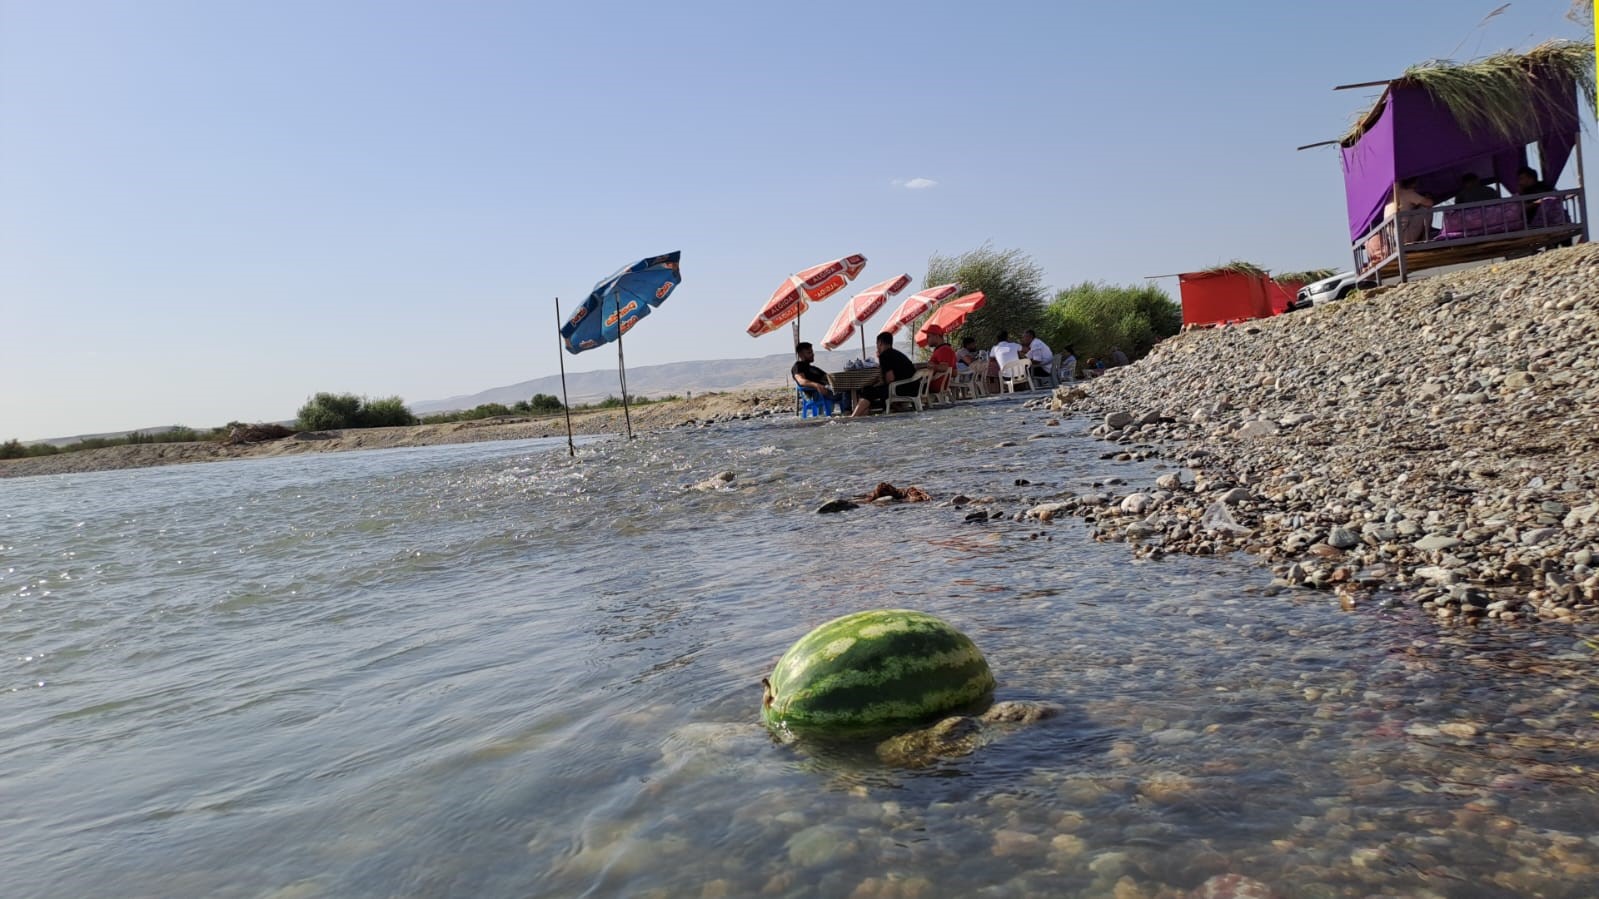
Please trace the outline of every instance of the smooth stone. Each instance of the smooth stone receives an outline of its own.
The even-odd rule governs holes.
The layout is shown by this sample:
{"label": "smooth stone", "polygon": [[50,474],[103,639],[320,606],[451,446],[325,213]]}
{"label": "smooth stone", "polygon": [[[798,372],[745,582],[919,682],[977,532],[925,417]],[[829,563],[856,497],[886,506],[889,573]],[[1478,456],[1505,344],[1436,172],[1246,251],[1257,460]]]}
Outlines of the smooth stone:
{"label": "smooth stone", "polygon": [[1229,505],[1234,505],[1251,499],[1251,493],[1246,487],[1234,487],[1222,494],[1219,499],[1222,502]]}
{"label": "smooth stone", "polygon": [[834,499],[825,503],[816,510],[818,514],[829,514],[847,511],[859,508],[858,504],[849,500],[843,499]]}
{"label": "smooth stone", "polygon": [[1344,550],[1350,549],[1360,544],[1359,538],[1351,531],[1343,527],[1333,527],[1329,532],[1326,540],[1327,544],[1337,549]]}

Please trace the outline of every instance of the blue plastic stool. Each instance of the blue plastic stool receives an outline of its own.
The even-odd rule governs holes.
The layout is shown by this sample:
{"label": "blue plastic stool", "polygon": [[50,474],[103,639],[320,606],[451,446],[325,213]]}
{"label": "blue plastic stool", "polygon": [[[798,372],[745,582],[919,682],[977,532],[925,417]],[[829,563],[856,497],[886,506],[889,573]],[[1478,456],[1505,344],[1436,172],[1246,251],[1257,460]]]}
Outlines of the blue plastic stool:
{"label": "blue plastic stool", "polygon": [[800,403],[801,418],[828,416],[833,416],[838,401],[836,397],[830,397],[814,390],[809,390],[796,386],[796,393]]}

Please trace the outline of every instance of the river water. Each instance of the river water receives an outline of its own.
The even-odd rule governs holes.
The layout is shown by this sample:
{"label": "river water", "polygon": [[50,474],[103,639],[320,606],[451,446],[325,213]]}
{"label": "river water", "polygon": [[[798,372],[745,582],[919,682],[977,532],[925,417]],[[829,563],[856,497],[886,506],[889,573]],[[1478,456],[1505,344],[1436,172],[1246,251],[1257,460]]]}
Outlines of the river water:
{"label": "river water", "polygon": [[[1246,877],[1287,896],[1592,896],[1599,888],[1599,704],[1590,634],[1567,625],[1471,630],[1400,611],[1342,612],[1326,594],[1268,595],[1269,573],[1248,557],[1134,561],[1126,546],[1093,543],[1083,523],[972,522],[944,501],[960,491],[1008,511],[1110,478],[1150,481],[1155,465],[1107,461],[1076,424],[1047,429],[1009,400],[863,422],[758,421],[583,444],[575,461],[551,440],[364,452],[0,481],[0,880],[8,897],[758,896],[1179,896],[1222,874]],[[789,644],[822,620],[869,607],[914,607],[948,618],[978,642],[999,679],[998,698],[1057,702],[1062,715],[994,732],[977,753],[914,769],[772,741],[758,724],[759,680]],[[820,502],[885,481],[923,486],[936,501],[817,516]],[[723,470],[737,473],[728,490],[685,489]]]}

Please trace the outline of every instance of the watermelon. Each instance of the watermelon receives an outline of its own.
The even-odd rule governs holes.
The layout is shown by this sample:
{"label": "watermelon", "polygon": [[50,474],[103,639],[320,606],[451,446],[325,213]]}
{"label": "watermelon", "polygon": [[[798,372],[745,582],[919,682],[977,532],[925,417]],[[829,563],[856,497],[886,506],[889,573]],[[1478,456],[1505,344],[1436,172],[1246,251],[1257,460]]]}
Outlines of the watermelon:
{"label": "watermelon", "polygon": [[996,684],[985,659],[971,640],[940,618],[911,609],[861,611],[824,623],[796,642],[779,660],[765,686],[763,716],[768,725],[796,730],[837,732],[875,730],[917,724],[989,699]]}

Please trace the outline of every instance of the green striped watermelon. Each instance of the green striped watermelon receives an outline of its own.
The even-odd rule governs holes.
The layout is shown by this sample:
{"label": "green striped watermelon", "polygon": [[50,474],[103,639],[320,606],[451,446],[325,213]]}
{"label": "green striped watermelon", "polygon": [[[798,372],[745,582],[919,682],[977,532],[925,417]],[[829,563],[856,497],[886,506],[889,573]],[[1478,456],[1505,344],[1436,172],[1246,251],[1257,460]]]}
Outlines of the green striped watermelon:
{"label": "green striped watermelon", "polygon": [[763,681],[766,691],[762,714],[768,724],[812,731],[868,730],[920,723],[989,698],[996,683],[983,656],[973,642],[948,623],[930,614],[909,610],[870,610],[841,617],[820,625],[793,645],[779,660],[770,678]]}

